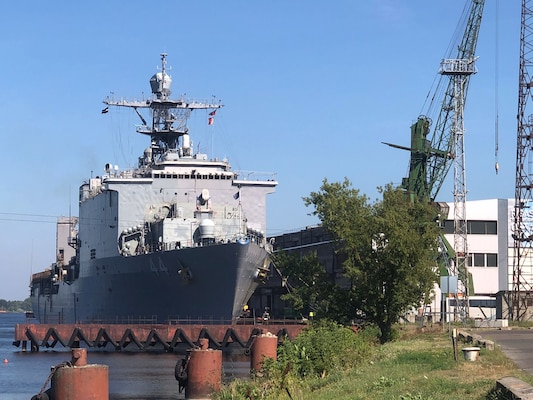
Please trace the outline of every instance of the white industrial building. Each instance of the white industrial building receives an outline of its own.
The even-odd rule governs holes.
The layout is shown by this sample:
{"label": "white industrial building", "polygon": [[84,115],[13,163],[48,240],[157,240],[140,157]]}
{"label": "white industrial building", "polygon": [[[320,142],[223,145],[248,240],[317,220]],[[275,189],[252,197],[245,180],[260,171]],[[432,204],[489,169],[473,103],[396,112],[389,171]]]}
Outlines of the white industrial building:
{"label": "white industrial building", "polygon": [[[469,305],[470,317],[492,319],[508,317],[508,308],[507,301],[508,295],[513,289],[513,262],[514,242],[512,237],[513,225],[514,199],[491,199],[487,200],[466,201],[467,237],[467,242],[469,258],[468,263],[468,269],[473,281],[474,293],[469,293]],[[446,239],[453,246],[454,240],[453,229],[454,203],[447,203],[450,208],[447,220],[445,222]],[[444,301],[439,287],[435,287],[435,297],[430,307],[430,313],[440,313]],[[533,282],[533,269],[525,266],[522,270],[522,277],[528,282]],[[454,301],[448,294],[446,301],[448,312],[452,311]]]}
{"label": "white industrial building", "polygon": [[[467,201],[466,205],[467,229],[467,240],[469,259],[468,263],[469,271],[473,276],[475,295],[496,295],[500,290],[512,290],[512,260],[508,258],[513,246],[511,235],[512,231],[512,214],[514,200],[502,199]],[[445,225],[446,238],[450,244],[454,243],[453,227],[454,203],[448,203],[450,210]]]}

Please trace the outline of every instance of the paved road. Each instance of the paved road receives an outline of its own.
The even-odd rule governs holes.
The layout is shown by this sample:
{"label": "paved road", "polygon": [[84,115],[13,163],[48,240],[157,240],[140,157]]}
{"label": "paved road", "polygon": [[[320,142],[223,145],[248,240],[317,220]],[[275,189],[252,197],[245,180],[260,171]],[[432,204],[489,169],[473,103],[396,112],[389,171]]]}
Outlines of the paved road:
{"label": "paved road", "polygon": [[512,329],[510,330],[484,330],[477,332],[472,332],[480,335],[485,339],[492,340],[504,353],[508,357],[516,363],[519,368],[532,375],[533,375],[533,330],[527,329]]}

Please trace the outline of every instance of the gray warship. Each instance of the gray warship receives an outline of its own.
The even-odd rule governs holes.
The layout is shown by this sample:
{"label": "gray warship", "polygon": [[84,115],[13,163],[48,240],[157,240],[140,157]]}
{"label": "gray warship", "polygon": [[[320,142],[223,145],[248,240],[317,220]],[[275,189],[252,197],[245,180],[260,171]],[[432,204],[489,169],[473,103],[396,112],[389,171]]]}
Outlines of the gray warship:
{"label": "gray warship", "polygon": [[189,321],[199,323],[227,323],[236,321],[254,290],[269,275],[271,246],[266,239],[266,196],[276,190],[277,182],[273,173],[241,173],[233,171],[227,159],[208,158],[206,154],[194,152],[187,122],[193,111],[204,110],[209,125],[222,105],[214,100],[204,102],[184,98],[170,99],[172,78],[166,71],[166,53],[161,55],[161,68],[150,78],[151,96],[148,100],[132,101],[105,98],[103,115],[114,107],[126,107],[134,110],[141,122],[136,131],[150,138],[150,144],[138,160],[138,167],[122,171],[112,164],[105,164],[101,176],[92,177],[79,187],[79,216],[60,217],[57,222],[56,261],[43,271],[32,275],[30,292],[35,318],[42,323],[167,323]]}

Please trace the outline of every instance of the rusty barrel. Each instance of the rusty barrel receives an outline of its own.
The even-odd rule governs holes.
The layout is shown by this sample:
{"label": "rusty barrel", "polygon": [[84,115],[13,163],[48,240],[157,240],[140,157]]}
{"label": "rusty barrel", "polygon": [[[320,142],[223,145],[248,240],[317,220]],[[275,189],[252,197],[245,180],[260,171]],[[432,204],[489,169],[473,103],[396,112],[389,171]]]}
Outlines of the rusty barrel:
{"label": "rusty barrel", "polygon": [[254,340],[252,344],[251,351],[251,369],[257,371],[261,370],[262,364],[265,358],[276,360],[277,358],[277,348],[278,340],[277,336],[267,332],[257,336]]}
{"label": "rusty barrel", "polygon": [[200,339],[200,348],[188,350],[187,378],[187,382],[185,388],[185,395],[186,399],[209,399],[213,393],[220,390],[222,379],[222,351],[208,348],[209,339]]}
{"label": "rusty barrel", "polygon": [[87,364],[87,349],[74,348],[72,352],[71,366],[62,366],[56,369],[51,381],[51,398],[55,400],[108,400],[109,396],[108,365]]}

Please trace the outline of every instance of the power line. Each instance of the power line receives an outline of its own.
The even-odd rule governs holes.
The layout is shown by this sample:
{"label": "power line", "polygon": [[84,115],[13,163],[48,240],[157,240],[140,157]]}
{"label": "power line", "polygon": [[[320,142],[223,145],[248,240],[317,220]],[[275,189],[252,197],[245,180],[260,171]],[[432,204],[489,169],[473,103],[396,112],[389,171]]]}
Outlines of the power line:
{"label": "power line", "polygon": [[37,214],[19,213],[14,213],[0,212],[0,215],[14,216],[18,216],[37,217],[54,218],[58,218],[58,216],[54,215]]}
{"label": "power line", "polygon": [[37,220],[31,219],[25,219],[7,218],[0,218],[0,221],[20,222],[26,222],[45,223],[56,223],[56,221]]}

